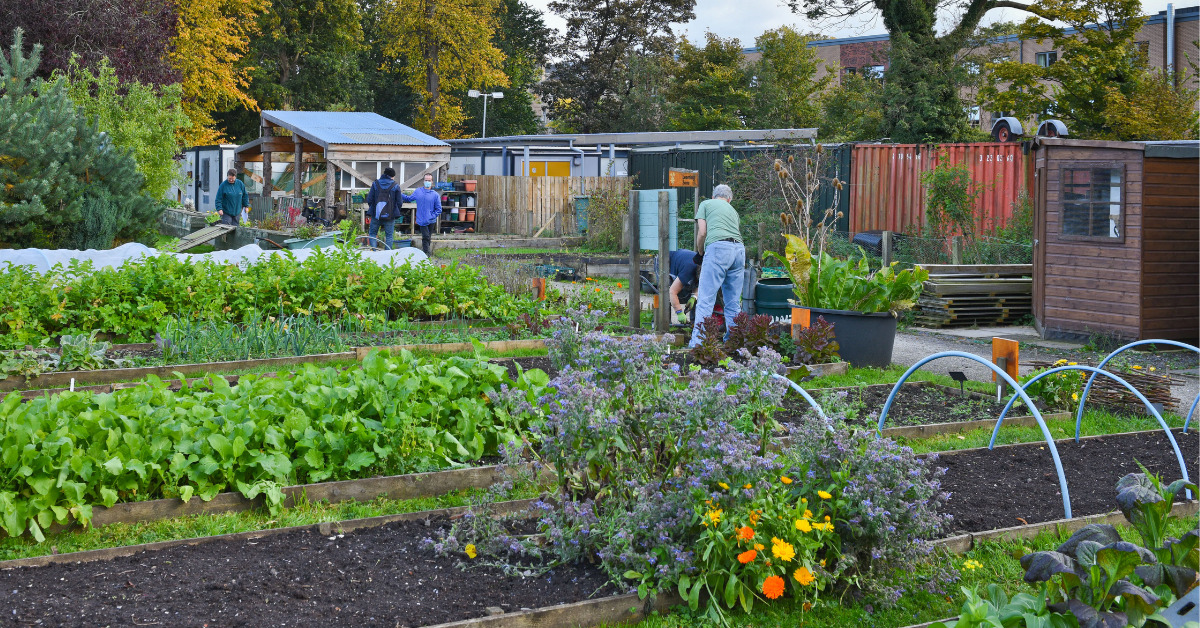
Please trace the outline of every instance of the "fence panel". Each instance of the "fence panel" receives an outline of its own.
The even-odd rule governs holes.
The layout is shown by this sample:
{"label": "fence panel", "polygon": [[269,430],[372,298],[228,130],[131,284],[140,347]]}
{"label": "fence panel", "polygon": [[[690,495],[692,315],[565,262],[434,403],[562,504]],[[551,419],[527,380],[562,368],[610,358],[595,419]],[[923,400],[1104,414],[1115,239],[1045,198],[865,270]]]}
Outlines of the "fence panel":
{"label": "fence panel", "polygon": [[450,175],[450,180],[473,179],[477,181],[476,231],[482,233],[502,233],[522,235],[532,235],[544,226],[543,236],[570,236],[576,234],[575,196],[587,195],[594,190],[607,189],[625,193],[631,185],[628,177],[541,177],[482,175]]}

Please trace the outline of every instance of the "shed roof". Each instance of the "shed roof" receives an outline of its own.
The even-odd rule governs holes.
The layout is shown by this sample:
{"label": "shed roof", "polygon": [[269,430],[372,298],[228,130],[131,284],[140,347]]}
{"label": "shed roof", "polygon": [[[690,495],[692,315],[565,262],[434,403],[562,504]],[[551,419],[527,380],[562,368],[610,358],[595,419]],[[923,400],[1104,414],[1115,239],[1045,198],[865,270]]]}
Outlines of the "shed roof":
{"label": "shed roof", "polygon": [[262,119],[289,130],[311,140],[327,149],[332,145],[420,146],[447,147],[448,143],[373,112],[283,111],[270,110],[262,112]]}

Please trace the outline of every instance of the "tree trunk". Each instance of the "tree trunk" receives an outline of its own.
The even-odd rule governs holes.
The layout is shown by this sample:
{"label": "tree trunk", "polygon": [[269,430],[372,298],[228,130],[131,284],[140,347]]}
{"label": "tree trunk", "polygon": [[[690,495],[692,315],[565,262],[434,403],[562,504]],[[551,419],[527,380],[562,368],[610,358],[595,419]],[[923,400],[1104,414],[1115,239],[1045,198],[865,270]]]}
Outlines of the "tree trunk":
{"label": "tree trunk", "polygon": [[427,88],[429,95],[429,106],[430,134],[436,137],[440,132],[440,124],[438,120],[438,112],[440,97],[438,65],[439,44],[432,32],[435,24],[436,0],[427,0],[425,15],[425,20],[427,31],[425,47],[425,57]]}

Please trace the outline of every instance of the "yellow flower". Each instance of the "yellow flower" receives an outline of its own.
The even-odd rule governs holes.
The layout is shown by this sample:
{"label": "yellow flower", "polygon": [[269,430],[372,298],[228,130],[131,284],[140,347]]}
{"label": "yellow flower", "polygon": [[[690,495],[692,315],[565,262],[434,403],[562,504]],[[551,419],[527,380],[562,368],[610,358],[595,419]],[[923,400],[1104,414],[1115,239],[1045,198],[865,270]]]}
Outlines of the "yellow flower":
{"label": "yellow flower", "polygon": [[831,494],[827,492],[822,490],[823,491],[818,491],[818,496],[823,499],[831,499],[832,495]]}
{"label": "yellow flower", "polygon": [[807,499],[802,497],[801,499],[801,503],[803,504],[807,504]]}
{"label": "yellow flower", "polygon": [[1137,365],[1135,365],[1131,367],[1136,370],[1140,370],[1144,367]]}
{"label": "yellow flower", "polygon": [[760,543],[756,543],[753,548],[757,551],[762,551],[765,547],[764,545]]}
{"label": "yellow flower", "polygon": [[828,515],[827,515],[825,516],[824,517],[824,521],[829,522],[831,519],[832,518]]}
{"label": "yellow flower", "polygon": [[810,520],[813,518],[813,514],[811,510],[806,509],[804,512],[803,516],[808,519]]}
{"label": "yellow flower", "polygon": [[752,488],[752,484],[748,483],[743,486],[744,489],[750,489]]}
{"label": "yellow flower", "polygon": [[786,476],[782,476],[781,475],[780,480],[784,485],[790,484],[794,481],[793,480]]}
{"label": "yellow flower", "polygon": [[826,565],[826,561],[827,560],[823,559],[820,561],[820,565],[821,567],[825,567]]}
{"label": "yellow flower", "polygon": [[723,514],[723,509],[714,509],[709,511],[706,515],[711,522],[715,524],[720,522]]}
{"label": "yellow flower", "polygon": [[777,558],[785,562],[789,562],[795,557],[795,551],[793,545],[778,539],[773,539],[772,554]]}
{"label": "yellow flower", "polygon": [[1150,368],[1149,366],[1149,371],[1153,372],[1156,371],[1156,367],[1152,366]]}
{"label": "yellow flower", "polygon": [[1076,362],[1068,362],[1068,365],[1074,366],[1079,364]]}
{"label": "yellow flower", "polygon": [[1072,393],[1072,398],[1074,401],[1078,401],[1078,393]]}
{"label": "yellow flower", "polygon": [[806,567],[801,566],[793,574],[794,579],[803,586],[811,585],[815,580],[815,579],[810,570]]}
{"label": "yellow flower", "polygon": [[828,522],[824,522],[820,523],[813,523],[812,528],[819,531],[831,531],[833,528],[833,524]]}
{"label": "yellow flower", "polygon": [[795,520],[795,525],[796,529],[802,532],[806,533],[811,532],[812,528],[808,521],[801,519]]}
{"label": "yellow flower", "polygon": [[729,490],[729,485],[723,482],[718,482],[718,486],[725,490]]}
{"label": "yellow flower", "polygon": [[971,559],[964,562],[963,567],[966,569],[973,571],[984,566],[978,561]]}
{"label": "yellow flower", "polygon": [[468,544],[465,548],[465,552],[467,556],[471,559],[476,558],[477,554],[476,546],[473,544]]}

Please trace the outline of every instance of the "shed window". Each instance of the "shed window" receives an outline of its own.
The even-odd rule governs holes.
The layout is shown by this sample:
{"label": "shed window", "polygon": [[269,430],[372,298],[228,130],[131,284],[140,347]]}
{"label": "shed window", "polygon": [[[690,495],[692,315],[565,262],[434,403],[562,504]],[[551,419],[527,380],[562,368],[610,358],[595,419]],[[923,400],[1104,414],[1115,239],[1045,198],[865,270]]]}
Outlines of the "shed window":
{"label": "shed window", "polygon": [[1122,209],[1123,169],[1119,166],[1106,165],[1102,166],[1065,166],[1062,171],[1062,235],[1106,239],[1123,239],[1123,214]]}

